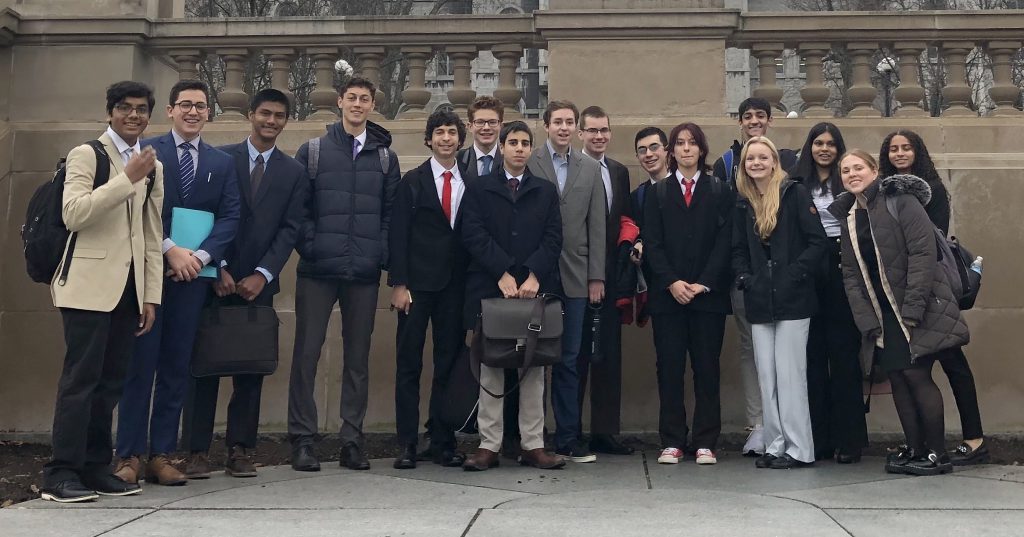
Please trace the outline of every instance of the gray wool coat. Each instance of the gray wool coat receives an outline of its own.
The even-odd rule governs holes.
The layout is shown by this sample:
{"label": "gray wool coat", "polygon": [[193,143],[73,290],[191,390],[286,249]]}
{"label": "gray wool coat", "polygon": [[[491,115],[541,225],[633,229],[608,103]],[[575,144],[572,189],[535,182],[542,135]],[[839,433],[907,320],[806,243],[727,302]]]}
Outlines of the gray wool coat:
{"label": "gray wool coat", "polygon": [[[864,345],[880,346],[883,340],[880,300],[887,300],[898,319],[911,350],[911,362],[922,356],[969,343],[969,331],[945,274],[938,264],[934,227],[924,208],[931,196],[931,190],[924,180],[912,175],[895,175],[877,181],[862,193],[863,202],[866,206],[878,262],[882,289],[874,289],[861,253],[855,218],[856,197],[849,193],[841,194],[828,209],[842,225],[841,247],[844,283],[856,324],[864,336]],[[885,198],[894,197],[898,218],[894,218],[887,209]]]}

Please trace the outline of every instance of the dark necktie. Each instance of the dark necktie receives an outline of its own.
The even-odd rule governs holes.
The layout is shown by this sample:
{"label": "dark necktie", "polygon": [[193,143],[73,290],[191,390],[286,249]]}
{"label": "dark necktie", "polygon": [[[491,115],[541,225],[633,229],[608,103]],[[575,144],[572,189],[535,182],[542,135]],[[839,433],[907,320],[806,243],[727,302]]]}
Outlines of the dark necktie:
{"label": "dark necktie", "polygon": [[491,166],[493,161],[493,157],[489,155],[485,155],[480,157],[481,167],[479,174],[480,176],[488,175],[491,171]]}
{"label": "dark necktie", "polygon": [[188,142],[184,142],[178,146],[182,151],[179,163],[182,196],[186,201],[190,196],[195,180],[195,168],[193,158],[191,152],[192,145]]}
{"label": "dark necktie", "polygon": [[255,164],[250,176],[251,201],[254,205],[256,199],[257,193],[265,171],[264,158],[262,154],[259,154],[256,159]]}
{"label": "dark necktie", "polygon": [[442,175],[444,180],[442,190],[442,208],[448,222],[451,223],[452,207],[452,186],[451,181],[453,177],[452,172],[445,170]]}
{"label": "dark necktie", "polygon": [[689,207],[692,199],[694,180],[688,180],[684,178],[683,180],[684,192],[684,199],[687,207]]}
{"label": "dark necktie", "polygon": [[520,179],[515,177],[507,179],[507,186],[509,190],[514,196],[518,189],[520,183]]}

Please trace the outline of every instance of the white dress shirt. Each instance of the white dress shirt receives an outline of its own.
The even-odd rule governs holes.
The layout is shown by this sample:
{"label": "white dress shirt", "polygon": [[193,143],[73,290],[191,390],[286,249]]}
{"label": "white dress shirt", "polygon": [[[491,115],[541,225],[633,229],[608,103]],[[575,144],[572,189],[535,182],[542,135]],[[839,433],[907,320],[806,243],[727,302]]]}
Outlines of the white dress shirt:
{"label": "white dress shirt", "polygon": [[[196,174],[195,181],[197,182],[202,179],[198,176],[199,164],[199,154],[198,149],[201,137],[197,136],[189,141],[190,147],[188,150],[192,156],[193,168]],[[180,149],[178,146],[187,141],[172,129],[171,133],[174,141],[176,153],[180,161],[172,164],[177,168],[185,150]],[[204,267],[212,261],[212,256],[203,250],[196,250],[192,254],[200,260]],[[167,251],[177,245],[168,237],[163,240],[162,250],[165,255]],[[208,176],[207,181],[210,181]]]}
{"label": "white dress shirt", "polygon": [[484,172],[482,169],[483,164],[482,160],[484,156],[490,156],[492,159],[490,167],[493,172],[496,166],[501,164],[497,162],[496,157],[498,147],[496,143],[491,149],[490,152],[485,152],[478,146],[474,143],[474,152],[477,156],[477,161],[476,163],[478,176],[484,176],[489,174],[491,172]]}
{"label": "white dress shirt", "polygon": [[453,165],[452,169],[447,169],[433,157],[430,157],[430,164],[438,197],[443,207],[443,187],[444,183],[443,172],[450,171],[453,176],[451,180],[451,184],[452,192],[450,225],[454,229],[455,223],[462,197],[465,191],[465,184],[461,176],[457,165]]}
{"label": "white dress shirt", "polygon": [[[601,173],[605,189],[607,209],[610,213],[612,204],[612,186],[610,176],[610,171],[607,164],[606,158],[603,154],[599,159],[595,158],[600,165]],[[594,158],[594,157],[588,154],[584,148],[583,153]]]}
{"label": "white dress shirt", "polygon": [[105,133],[111,138],[111,139],[123,160],[124,164],[127,164],[131,156],[141,152],[141,146],[139,141],[137,139],[133,146],[124,141],[109,125]]}

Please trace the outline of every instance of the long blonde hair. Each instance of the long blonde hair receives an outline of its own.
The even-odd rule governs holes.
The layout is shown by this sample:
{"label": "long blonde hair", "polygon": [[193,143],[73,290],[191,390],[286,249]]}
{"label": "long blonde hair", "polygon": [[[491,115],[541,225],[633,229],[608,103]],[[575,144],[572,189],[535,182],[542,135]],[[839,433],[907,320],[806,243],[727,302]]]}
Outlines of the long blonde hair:
{"label": "long blonde hair", "polygon": [[[742,148],[736,181],[738,192],[749,201],[753,209],[755,222],[755,228],[762,240],[768,239],[773,232],[778,222],[778,216],[781,200],[781,184],[786,175],[785,171],[781,169],[779,152],[771,140],[763,136],[749,138]],[[747,174],[745,164],[749,148],[755,144],[761,144],[769,148],[774,160],[773,172],[766,189],[763,193],[758,190],[753,181]]]}

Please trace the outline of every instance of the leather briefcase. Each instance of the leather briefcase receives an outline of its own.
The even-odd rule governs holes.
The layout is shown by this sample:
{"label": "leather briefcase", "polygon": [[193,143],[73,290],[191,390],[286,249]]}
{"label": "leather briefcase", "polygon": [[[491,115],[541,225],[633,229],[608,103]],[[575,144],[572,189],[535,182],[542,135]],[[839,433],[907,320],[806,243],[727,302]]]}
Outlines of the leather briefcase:
{"label": "leather briefcase", "polygon": [[[563,329],[563,312],[561,300],[555,295],[540,295],[532,299],[507,299],[503,298],[483,299],[481,303],[481,313],[477,328],[474,333],[471,349],[471,368],[479,383],[479,368],[481,364],[494,368],[521,369],[525,370],[529,368],[553,365],[560,362],[562,350],[561,340]],[[489,395],[500,398],[507,394],[495,394],[484,388]]]}
{"label": "leather briefcase", "polygon": [[215,304],[203,308],[195,344],[191,370],[194,377],[227,376],[246,374],[259,375],[269,375],[275,372],[278,362],[278,332],[280,323],[274,308],[267,306],[219,306]]}

